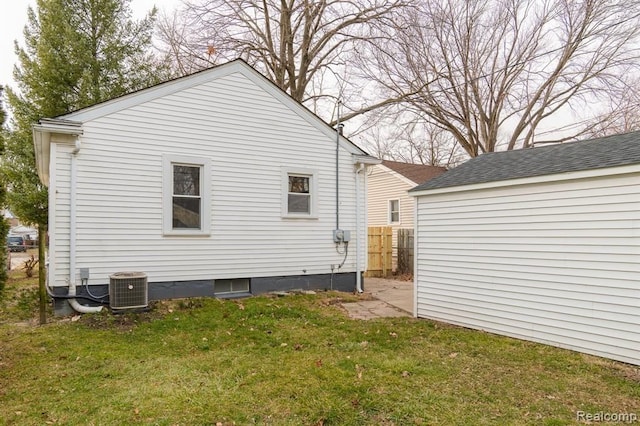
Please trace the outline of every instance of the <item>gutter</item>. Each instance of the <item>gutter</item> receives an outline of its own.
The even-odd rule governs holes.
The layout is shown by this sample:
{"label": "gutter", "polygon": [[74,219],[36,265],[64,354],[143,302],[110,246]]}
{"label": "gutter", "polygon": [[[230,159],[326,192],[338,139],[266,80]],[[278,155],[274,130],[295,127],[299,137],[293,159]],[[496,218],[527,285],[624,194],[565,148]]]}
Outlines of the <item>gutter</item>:
{"label": "gutter", "polygon": [[56,142],[74,143],[76,138],[83,133],[82,128],[82,123],[68,120],[56,119],[48,119],[44,118],[32,127],[34,148],[37,172],[41,182],[47,187],[49,187],[50,157],[52,135],[56,134]]}

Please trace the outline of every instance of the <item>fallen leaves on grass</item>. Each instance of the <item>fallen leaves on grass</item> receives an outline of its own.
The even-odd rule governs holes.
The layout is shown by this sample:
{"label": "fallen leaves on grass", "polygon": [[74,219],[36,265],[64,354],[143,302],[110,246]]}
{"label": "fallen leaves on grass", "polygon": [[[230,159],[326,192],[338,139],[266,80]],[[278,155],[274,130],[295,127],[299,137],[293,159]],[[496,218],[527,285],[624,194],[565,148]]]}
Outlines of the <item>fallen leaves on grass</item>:
{"label": "fallen leaves on grass", "polygon": [[358,380],[362,380],[363,373],[364,369],[365,368],[361,366],[357,364],[356,363],[355,367],[357,375]]}

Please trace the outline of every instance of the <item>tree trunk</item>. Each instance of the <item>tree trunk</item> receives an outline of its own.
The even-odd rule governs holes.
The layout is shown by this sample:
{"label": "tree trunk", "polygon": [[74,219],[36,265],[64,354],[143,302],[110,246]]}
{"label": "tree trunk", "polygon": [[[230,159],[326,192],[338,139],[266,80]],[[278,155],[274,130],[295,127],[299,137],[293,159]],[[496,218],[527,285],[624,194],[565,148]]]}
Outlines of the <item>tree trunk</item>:
{"label": "tree trunk", "polygon": [[39,251],[38,256],[39,262],[39,323],[42,325],[47,323],[46,314],[47,303],[46,278],[45,251],[46,245],[46,236],[47,234],[45,225],[40,224],[38,227],[38,245]]}

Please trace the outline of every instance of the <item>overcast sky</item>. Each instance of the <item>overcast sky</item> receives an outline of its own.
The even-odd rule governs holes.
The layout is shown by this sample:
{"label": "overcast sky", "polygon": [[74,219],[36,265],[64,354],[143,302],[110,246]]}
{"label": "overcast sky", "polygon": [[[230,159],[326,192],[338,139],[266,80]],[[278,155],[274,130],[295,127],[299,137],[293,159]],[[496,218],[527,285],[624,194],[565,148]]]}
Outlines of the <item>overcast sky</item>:
{"label": "overcast sky", "polygon": [[[18,40],[21,45],[23,45],[22,38],[23,29],[27,21],[27,10],[29,6],[34,6],[37,0],[5,0],[2,5],[2,13],[0,19],[0,85],[16,87],[12,77],[13,66],[17,61],[14,51],[14,40]],[[180,0],[131,0],[131,7],[136,18],[142,17],[147,12],[155,5],[160,10],[170,11],[180,4]]]}

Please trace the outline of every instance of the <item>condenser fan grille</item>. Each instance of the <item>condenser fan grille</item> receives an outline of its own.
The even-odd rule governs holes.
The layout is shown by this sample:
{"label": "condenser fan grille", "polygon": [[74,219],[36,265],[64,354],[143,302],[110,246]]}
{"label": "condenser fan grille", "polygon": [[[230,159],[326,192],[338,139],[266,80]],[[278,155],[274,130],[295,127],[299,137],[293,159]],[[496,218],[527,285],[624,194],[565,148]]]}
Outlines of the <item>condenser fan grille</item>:
{"label": "condenser fan grille", "polygon": [[140,272],[119,272],[111,275],[109,287],[110,307],[115,310],[143,308],[148,307],[148,288],[147,275]]}

